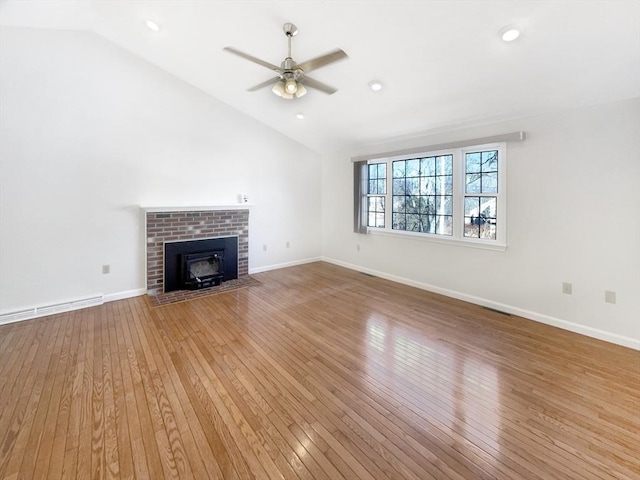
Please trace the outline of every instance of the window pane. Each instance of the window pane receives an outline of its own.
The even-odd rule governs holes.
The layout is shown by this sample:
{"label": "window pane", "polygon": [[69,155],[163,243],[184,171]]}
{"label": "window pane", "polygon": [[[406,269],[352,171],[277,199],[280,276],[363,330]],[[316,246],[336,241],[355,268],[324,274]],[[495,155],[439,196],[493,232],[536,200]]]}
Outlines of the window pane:
{"label": "window pane", "polygon": [[404,214],[400,214],[394,213],[393,216],[393,227],[391,228],[398,230],[405,230],[405,226],[406,224],[405,219],[405,215]]}
{"label": "window pane", "polygon": [[403,160],[399,160],[401,161],[394,161],[393,164],[393,178],[401,178],[405,176],[405,163],[407,163]]}
{"label": "window pane", "polygon": [[418,213],[419,207],[419,203],[420,197],[418,196],[407,196],[405,205],[406,211],[408,213]]}
{"label": "window pane", "polygon": [[435,156],[421,159],[420,175],[424,176],[434,176],[436,172]]}
{"label": "window pane", "polygon": [[419,199],[418,213],[422,215],[425,215],[429,213],[429,202],[428,197],[424,196],[420,196]]}
{"label": "window pane", "polygon": [[465,179],[465,193],[481,193],[481,178],[480,174],[474,173],[470,174],[466,174]]}
{"label": "window pane", "polygon": [[419,232],[421,229],[420,215],[414,214],[407,214],[406,217],[406,230],[409,231]]}
{"label": "window pane", "polygon": [[377,180],[377,192],[375,192],[382,195],[386,194],[386,180],[384,179],[381,179]]}
{"label": "window pane", "polygon": [[436,234],[436,215],[425,215],[421,217],[422,223],[421,228],[422,233]]}
{"label": "window pane", "polygon": [[479,234],[480,238],[494,240],[496,239],[496,225],[487,223],[483,225],[479,226]]}
{"label": "window pane", "polygon": [[451,175],[452,173],[453,155],[446,155],[444,156],[435,157],[437,169],[436,167],[436,175]]}
{"label": "window pane", "polygon": [[453,194],[453,178],[450,174],[449,176],[440,176],[436,177],[436,193],[441,195],[444,194]]}
{"label": "window pane", "polygon": [[413,159],[411,160],[407,160],[406,163],[406,177],[415,177],[419,176],[420,170],[420,160],[418,159]]}
{"label": "window pane", "polygon": [[493,171],[497,171],[498,167],[498,151],[487,151],[482,153],[482,171],[485,172]]}
{"label": "window pane", "polygon": [[385,224],[384,223],[384,213],[376,213],[376,224],[375,226],[380,228],[384,228]]}
{"label": "window pane", "polygon": [[381,164],[377,164],[377,170],[378,178],[386,178],[386,163],[379,163]]}
{"label": "window pane", "polygon": [[405,194],[405,181],[404,177],[399,179],[394,179],[393,182],[393,195],[400,195]]}
{"label": "window pane", "polygon": [[434,214],[436,209],[435,206],[436,201],[435,200],[435,196],[424,196],[419,198],[421,198],[420,207],[420,212],[418,213],[425,215],[429,215]]}
{"label": "window pane", "polygon": [[492,173],[483,173],[481,182],[482,184],[481,193],[497,193],[497,171]]}
{"label": "window pane", "polygon": [[420,177],[420,195],[432,195],[436,193],[435,177]]}
{"label": "window pane", "polygon": [[453,225],[452,216],[437,216],[437,226],[436,233],[443,235],[453,235]]}
{"label": "window pane", "polygon": [[377,194],[377,181],[375,180],[369,180],[369,184],[368,191],[369,194]]}
{"label": "window pane", "polygon": [[481,153],[467,153],[466,156],[465,169],[465,173],[481,173]]}
{"label": "window pane", "polygon": [[369,164],[368,167],[368,177],[371,181],[371,179],[376,179],[377,177],[377,165],[375,164]]}
{"label": "window pane", "polygon": [[418,195],[420,192],[420,179],[418,178],[409,178],[409,176],[406,180],[406,194],[411,195]]}
{"label": "window pane", "polygon": [[376,214],[370,212],[368,215],[368,226],[373,227],[371,226],[375,226],[375,222]]}
{"label": "window pane", "polygon": [[465,202],[464,200],[465,205],[464,212],[465,216],[478,216],[479,214],[480,197],[465,197]]}
{"label": "window pane", "polygon": [[472,222],[474,220],[467,217],[465,217],[464,232],[464,237],[479,238],[479,226]]}
{"label": "window pane", "polygon": [[393,212],[404,213],[405,211],[405,198],[407,197],[401,196],[393,196]]}
{"label": "window pane", "polygon": [[495,219],[496,217],[497,201],[497,197],[480,197],[480,214],[486,218],[490,218]]}
{"label": "window pane", "polygon": [[435,196],[436,201],[435,208],[436,213],[440,215],[452,215],[452,196]]}

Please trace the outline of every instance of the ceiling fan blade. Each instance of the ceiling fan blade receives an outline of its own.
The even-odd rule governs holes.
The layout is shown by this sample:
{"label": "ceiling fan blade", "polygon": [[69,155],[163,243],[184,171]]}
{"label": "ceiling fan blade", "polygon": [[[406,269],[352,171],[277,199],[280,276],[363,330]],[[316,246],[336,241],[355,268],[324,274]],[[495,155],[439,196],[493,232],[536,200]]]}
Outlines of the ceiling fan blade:
{"label": "ceiling fan blade", "polygon": [[334,88],[316,80],[310,78],[305,76],[300,80],[305,86],[313,88],[321,91],[330,95],[338,91]]}
{"label": "ceiling fan blade", "polygon": [[277,76],[273,78],[247,89],[247,91],[252,92],[274,84],[281,79]]}
{"label": "ceiling fan blade", "polygon": [[329,64],[349,57],[342,49],[338,49],[331,52],[299,64],[296,66],[301,69],[306,73],[307,73]]}
{"label": "ceiling fan blade", "polygon": [[232,47],[226,47],[222,50],[228,51],[228,52],[241,57],[258,64],[274,71],[281,74],[283,70],[279,67],[250,55],[240,51]]}

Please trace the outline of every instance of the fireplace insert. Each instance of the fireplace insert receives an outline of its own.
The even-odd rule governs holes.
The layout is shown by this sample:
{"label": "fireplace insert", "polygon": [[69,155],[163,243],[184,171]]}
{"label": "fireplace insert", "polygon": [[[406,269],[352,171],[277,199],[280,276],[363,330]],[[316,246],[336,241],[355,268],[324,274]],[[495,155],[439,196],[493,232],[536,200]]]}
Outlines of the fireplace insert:
{"label": "fireplace insert", "polygon": [[223,260],[223,251],[213,251],[194,254],[180,255],[182,267],[181,270],[182,274],[181,279],[182,286],[187,289],[193,290],[212,286],[220,284],[224,277]]}
{"label": "fireplace insert", "polygon": [[164,242],[164,293],[180,290],[191,290],[210,287],[226,281],[238,278],[238,236],[218,237],[206,239],[174,242]]}

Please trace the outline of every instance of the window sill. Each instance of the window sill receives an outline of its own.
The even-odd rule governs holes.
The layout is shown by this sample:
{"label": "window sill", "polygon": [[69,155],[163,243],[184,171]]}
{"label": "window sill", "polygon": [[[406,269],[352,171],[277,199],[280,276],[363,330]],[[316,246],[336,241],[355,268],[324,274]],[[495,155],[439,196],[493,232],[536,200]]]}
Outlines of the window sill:
{"label": "window sill", "polygon": [[479,241],[467,240],[462,240],[426,234],[420,233],[397,231],[368,227],[367,232],[369,234],[415,240],[463,247],[503,252],[507,250],[507,244],[491,243],[487,243]]}

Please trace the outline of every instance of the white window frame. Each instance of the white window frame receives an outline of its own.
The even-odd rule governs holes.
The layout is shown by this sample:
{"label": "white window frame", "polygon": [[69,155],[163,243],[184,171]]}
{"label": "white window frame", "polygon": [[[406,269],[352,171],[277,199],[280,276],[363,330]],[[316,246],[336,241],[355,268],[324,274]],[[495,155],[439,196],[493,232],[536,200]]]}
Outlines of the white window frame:
{"label": "white window frame", "polygon": [[[498,142],[435,150],[426,150],[422,152],[396,155],[368,160],[367,164],[387,163],[385,206],[385,228],[367,227],[367,233],[416,239],[439,243],[501,251],[507,250],[507,163],[506,142]],[[445,235],[397,230],[392,230],[393,161],[445,155],[453,155],[453,235]],[[469,194],[469,196],[484,196],[497,197],[497,215],[496,240],[468,237],[464,237],[464,199],[466,195],[465,188],[465,153],[498,150],[498,193]]]}

